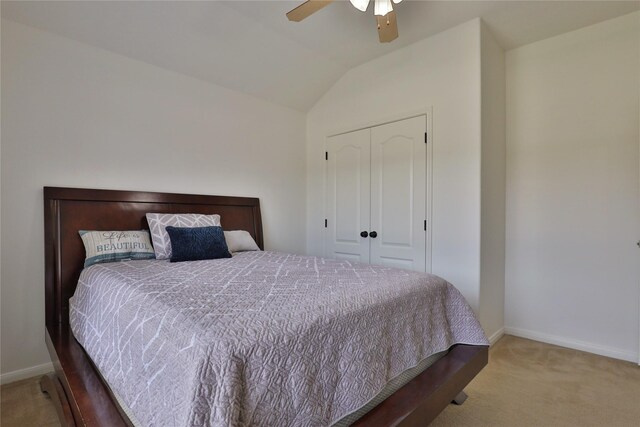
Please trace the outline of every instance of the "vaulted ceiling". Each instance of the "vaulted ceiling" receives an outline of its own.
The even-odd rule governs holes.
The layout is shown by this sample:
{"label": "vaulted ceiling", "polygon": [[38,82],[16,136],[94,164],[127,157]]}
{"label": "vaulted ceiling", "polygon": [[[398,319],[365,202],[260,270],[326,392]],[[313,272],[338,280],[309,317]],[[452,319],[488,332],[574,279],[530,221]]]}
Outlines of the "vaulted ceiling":
{"label": "vaulted ceiling", "polygon": [[640,1],[405,1],[396,6],[400,37],[392,43],[380,45],[371,8],[365,13],[358,11],[347,1],[338,1],[299,23],[289,22],[284,14],[302,1],[238,1],[176,2],[23,1],[2,1],[2,17],[71,38],[97,47],[236,90],[305,112],[349,69],[394,50],[477,17],[482,18],[506,50],[579,28],[640,9]]}

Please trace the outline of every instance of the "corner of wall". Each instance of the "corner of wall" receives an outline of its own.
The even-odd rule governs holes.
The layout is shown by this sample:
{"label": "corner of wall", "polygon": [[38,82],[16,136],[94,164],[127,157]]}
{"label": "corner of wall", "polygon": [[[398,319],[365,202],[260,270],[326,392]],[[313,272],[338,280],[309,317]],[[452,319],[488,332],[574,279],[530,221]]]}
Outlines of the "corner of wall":
{"label": "corner of wall", "polygon": [[480,192],[481,196],[480,301],[479,315],[481,323],[489,336],[497,340],[504,332],[505,252],[506,198],[506,84],[505,53],[486,24],[482,21],[480,26],[481,84],[481,155]]}

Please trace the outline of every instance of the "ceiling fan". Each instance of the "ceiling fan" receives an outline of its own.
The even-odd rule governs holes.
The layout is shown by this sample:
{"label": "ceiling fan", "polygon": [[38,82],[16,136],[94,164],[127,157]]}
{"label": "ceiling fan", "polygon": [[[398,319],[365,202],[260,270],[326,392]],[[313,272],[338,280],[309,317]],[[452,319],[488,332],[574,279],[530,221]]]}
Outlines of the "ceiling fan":
{"label": "ceiling fan", "polygon": [[[398,33],[396,15],[392,8],[392,2],[396,4],[403,0],[374,0],[374,14],[376,18],[379,37],[379,41],[383,43],[390,42],[398,37]],[[286,15],[289,20],[297,22],[301,21],[334,1],[335,0],[308,0],[290,11]],[[370,0],[349,0],[354,7],[363,12],[367,10]]]}

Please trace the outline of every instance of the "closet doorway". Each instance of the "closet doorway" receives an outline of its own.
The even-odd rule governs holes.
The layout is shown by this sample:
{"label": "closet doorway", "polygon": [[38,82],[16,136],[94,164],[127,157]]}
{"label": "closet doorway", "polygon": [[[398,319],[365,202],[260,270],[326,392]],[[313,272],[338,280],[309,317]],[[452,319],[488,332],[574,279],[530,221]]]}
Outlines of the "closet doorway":
{"label": "closet doorway", "polygon": [[428,199],[427,117],[422,115],[406,119],[329,137],[326,150],[327,170],[326,218],[324,239],[326,256],[420,271],[430,271]]}

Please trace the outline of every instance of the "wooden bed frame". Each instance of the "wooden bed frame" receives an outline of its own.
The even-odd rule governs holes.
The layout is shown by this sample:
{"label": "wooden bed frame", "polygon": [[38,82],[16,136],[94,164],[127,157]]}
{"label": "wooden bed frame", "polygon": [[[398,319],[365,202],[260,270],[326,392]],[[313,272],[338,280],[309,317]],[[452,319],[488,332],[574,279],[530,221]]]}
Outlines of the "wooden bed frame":
{"label": "wooden bed frame", "polygon": [[[149,229],[144,215],[148,212],[220,214],[225,227],[229,229],[241,229],[249,231],[260,248],[264,248],[259,200],[255,198],[67,188],[44,187],[45,270],[45,299],[46,343],[56,372],[41,378],[42,391],[48,393],[56,407],[61,423],[68,426],[130,426],[131,423],[118,404],[110,389],[84,350],[72,335],[69,326],[69,298],[73,295],[84,261],[84,248],[77,230],[110,230]],[[357,426],[427,425],[451,402],[488,362],[488,346],[456,345],[443,357],[356,422]]]}

